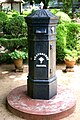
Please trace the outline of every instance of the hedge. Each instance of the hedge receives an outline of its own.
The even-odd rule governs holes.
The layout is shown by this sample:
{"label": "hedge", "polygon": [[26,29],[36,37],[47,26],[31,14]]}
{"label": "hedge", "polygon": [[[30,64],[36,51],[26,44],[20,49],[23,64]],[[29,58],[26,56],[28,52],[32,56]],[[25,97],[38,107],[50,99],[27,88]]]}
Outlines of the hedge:
{"label": "hedge", "polygon": [[4,38],[0,38],[0,45],[4,47],[6,49],[2,52],[4,53],[0,53],[0,64],[6,62],[7,63],[11,63],[11,60],[8,54],[10,52],[14,51],[14,49],[19,49],[23,51],[27,52],[28,47],[27,38],[28,37],[24,37],[20,38],[14,38],[10,39]]}
{"label": "hedge", "polygon": [[4,38],[0,38],[0,42],[1,46],[4,46],[6,50],[7,49],[10,51],[14,51],[14,49],[19,49],[26,48],[26,50],[28,46],[27,43],[28,45],[27,41],[27,37],[24,37],[20,38],[14,38],[10,39]]}
{"label": "hedge", "polygon": [[64,49],[67,48],[71,50],[76,49],[74,50],[78,50],[77,51],[80,56],[80,24],[74,23],[61,23],[63,24],[58,24],[57,27],[57,38],[56,47],[56,51],[57,63],[59,63],[63,62],[65,54]]}

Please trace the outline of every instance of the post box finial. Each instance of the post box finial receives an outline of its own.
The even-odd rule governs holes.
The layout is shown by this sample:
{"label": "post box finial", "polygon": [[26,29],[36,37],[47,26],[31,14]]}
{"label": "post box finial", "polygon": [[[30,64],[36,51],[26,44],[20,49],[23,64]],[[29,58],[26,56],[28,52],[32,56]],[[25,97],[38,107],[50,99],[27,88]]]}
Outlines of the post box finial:
{"label": "post box finial", "polygon": [[40,5],[40,9],[43,9],[44,5],[42,1],[41,1]]}

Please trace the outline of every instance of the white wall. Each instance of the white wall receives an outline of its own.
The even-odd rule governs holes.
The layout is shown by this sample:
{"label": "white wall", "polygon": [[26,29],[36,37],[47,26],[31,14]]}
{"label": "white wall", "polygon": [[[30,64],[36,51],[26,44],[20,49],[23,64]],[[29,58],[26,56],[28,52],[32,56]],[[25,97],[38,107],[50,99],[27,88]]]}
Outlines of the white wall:
{"label": "white wall", "polygon": [[[20,8],[20,7],[19,3],[13,3],[12,5],[13,9],[19,12],[21,11]],[[2,9],[7,9],[8,7],[8,10],[11,10],[11,4],[9,3],[3,3],[2,5]],[[22,4],[21,3],[21,5],[22,5]],[[21,8],[22,8],[22,7],[21,6]]]}
{"label": "white wall", "polygon": [[8,10],[11,10],[11,4],[3,3],[2,5],[2,9],[7,9],[8,7]]}
{"label": "white wall", "polygon": [[13,9],[19,12],[20,12],[19,3],[14,3],[13,5]]}

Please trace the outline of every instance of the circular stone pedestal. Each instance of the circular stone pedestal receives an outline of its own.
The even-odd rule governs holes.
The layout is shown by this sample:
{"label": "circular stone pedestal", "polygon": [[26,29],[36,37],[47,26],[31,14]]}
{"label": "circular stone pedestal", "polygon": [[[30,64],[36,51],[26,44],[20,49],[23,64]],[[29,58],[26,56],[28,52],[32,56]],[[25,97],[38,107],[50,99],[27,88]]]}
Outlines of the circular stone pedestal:
{"label": "circular stone pedestal", "polygon": [[48,100],[33,99],[28,96],[27,93],[27,86],[25,85],[23,86],[21,86],[16,88],[11,91],[7,97],[7,106],[10,111],[16,115],[18,115],[20,117],[24,118],[28,120],[58,120],[69,115],[70,114],[74,111],[76,103],[76,101],[70,89],[58,85],[57,88],[57,95]]}

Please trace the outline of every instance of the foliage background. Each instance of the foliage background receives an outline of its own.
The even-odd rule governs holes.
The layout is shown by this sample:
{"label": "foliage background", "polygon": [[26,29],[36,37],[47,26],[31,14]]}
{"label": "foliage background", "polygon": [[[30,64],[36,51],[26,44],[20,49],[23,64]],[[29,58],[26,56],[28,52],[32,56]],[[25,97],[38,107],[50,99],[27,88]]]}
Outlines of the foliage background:
{"label": "foliage background", "polygon": [[[0,46],[3,46],[5,48],[3,52],[4,53],[0,53],[0,63],[6,62],[10,63],[11,61],[9,55],[8,57],[8,53],[9,53],[15,50],[16,49],[17,49],[21,50],[26,51],[28,50],[27,33],[27,24],[26,26],[24,15],[21,15],[17,12],[15,11],[11,11],[10,13],[10,10],[7,14],[5,13],[0,11],[0,32],[2,32],[5,34],[2,36],[0,36]],[[59,16],[59,21],[56,28],[57,35],[55,36],[57,37],[56,44],[56,57],[57,63],[62,63],[64,59],[65,55],[64,49],[67,48],[71,50],[75,49],[76,50],[77,50],[79,57],[80,55],[80,24],[75,23],[77,22],[72,22],[71,18],[65,13],[59,10],[53,9],[50,11],[57,16]],[[27,15],[32,12],[30,11],[31,12],[26,11],[26,16]],[[25,14],[25,12],[23,13],[24,14]]]}
{"label": "foliage background", "polygon": [[0,57],[1,55],[0,59],[0,63],[8,62],[9,63],[11,62],[10,58],[8,54],[9,53],[14,51],[15,49],[20,50],[27,52],[27,24],[25,22],[24,16],[19,14],[18,12],[14,11],[8,12],[7,14],[3,12],[0,11],[0,25],[1,27],[0,32],[3,32],[3,36],[0,36],[0,46],[5,48],[4,49],[3,51],[0,51]]}

